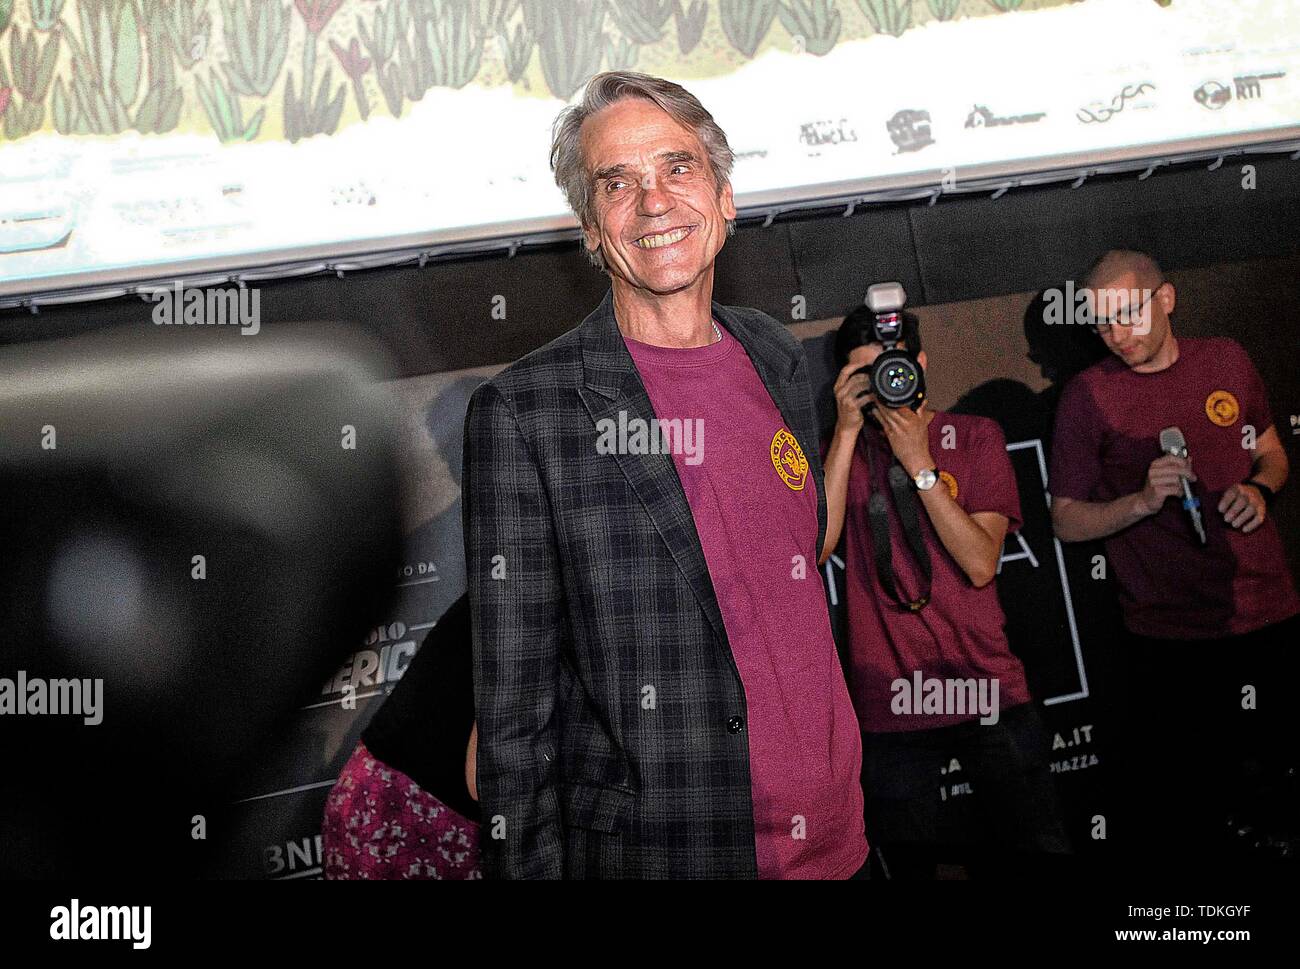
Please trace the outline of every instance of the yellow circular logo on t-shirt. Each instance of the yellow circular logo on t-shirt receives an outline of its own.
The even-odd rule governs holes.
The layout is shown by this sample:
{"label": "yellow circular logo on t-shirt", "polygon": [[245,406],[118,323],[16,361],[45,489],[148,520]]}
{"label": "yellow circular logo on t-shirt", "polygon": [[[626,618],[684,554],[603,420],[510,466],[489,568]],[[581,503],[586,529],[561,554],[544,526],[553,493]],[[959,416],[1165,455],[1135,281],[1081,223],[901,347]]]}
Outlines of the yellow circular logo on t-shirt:
{"label": "yellow circular logo on t-shirt", "polygon": [[956,478],[949,472],[942,469],[939,473],[939,478],[946,486],[952,499],[957,499],[959,491]]}
{"label": "yellow circular logo on t-shirt", "polygon": [[797,440],[790,431],[783,427],[777,431],[772,440],[770,451],[771,460],[775,469],[785,483],[791,490],[798,491],[802,490],[807,480],[808,462]]}
{"label": "yellow circular logo on t-shirt", "polygon": [[1239,415],[1239,403],[1232,393],[1222,390],[1217,390],[1210,394],[1205,403],[1206,414],[1211,421],[1218,426],[1225,427],[1232,425],[1237,419]]}

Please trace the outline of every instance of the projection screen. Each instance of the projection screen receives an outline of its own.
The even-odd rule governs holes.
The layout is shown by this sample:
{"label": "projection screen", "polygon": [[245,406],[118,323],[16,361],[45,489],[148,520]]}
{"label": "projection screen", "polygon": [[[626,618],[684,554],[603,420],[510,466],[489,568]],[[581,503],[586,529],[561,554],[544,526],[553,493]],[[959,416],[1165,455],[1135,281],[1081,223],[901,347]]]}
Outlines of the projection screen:
{"label": "projection screen", "polygon": [[312,260],[360,260],[383,253],[439,252],[573,236],[574,224],[547,166],[551,123],[593,72],[622,67],[670,77],[695,92],[727,132],[736,157],[733,181],[742,215],[818,201],[880,197],[880,193],[951,190],[993,179],[1024,180],[1113,163],[1288,145],[1300,135],[1300,4],[1282,0],[413,0],[0,0],[0,306],[33,296],[195,276],[320,269]]}

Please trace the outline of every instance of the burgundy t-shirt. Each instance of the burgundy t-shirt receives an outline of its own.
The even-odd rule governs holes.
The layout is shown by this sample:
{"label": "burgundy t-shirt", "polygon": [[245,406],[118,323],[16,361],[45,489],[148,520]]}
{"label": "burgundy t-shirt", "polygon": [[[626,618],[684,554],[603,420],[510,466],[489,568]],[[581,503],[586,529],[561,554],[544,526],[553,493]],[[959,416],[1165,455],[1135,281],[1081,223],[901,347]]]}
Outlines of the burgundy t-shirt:
{"label": "burgundy t-shirt", "polygon": [[[991,684],[996,681],[998,713],[1031,700],[1022,663],[1011,651],[1005,633],[1005,619],[993,582],[978,589],[944,547],[916,494],[919,524],[931,560],[932,578],[929,604],[914,614],[894,601],[879,582],[867,509],[871,486],[867,449],[872,448],[875,489],[886,497],[895,581],[899,595],[910,602],[924,592],[924,578],[907,542],[886,476],[893,457],[882,431],[872,422],[857,439],[849,477],[845,521],[845,581],[851,665],[850,686],[863,731],[894,732],[942,727],[981,718],[964,699],[964,711],[926,712],[927,680],[982,680],[991,700]],[[956,492],[956,501],[966,513],[993,512],[1009,518],[1008,532],[1017,531],[1022,521],[1014,473],[1000,427],[988,418],[936,411],[929,427],[930,451],[942,478],[934,487]],[[907,683],[907,704],[894,704],[899,680]]]}
{"label": "burgundy t-shirt", "polygon": [[1159,513],[1105,539],[1106,554],[1118,582],[1126,625],[1138,635],[1170,639],[1204,639],[1245,633],[1298,613],[1300,607],[1275,521],[1270,517],[1249,535],[1227,526],[1216,507],[1226,488],[1250,477],[1256,452],[1243,447],[1243,428],[1252,427],[1257,438],[1273,424],[1264,386],[1243,348],[1230,338],[1178,338],[1179,356],[1173,365],[1157,373],[1135,373],[1115,356],[1102,361],[1075,377],[1063,392],[1056,419],[1049,484],[1053,496],[1104,503],[1142,490],[1150,463],[1160,456],[1159,431],[1174,425],[1183,432],[1195,475],[1194,492],[1199,498],[1209,544],[1202,547],[1180,499],[1168,498]]}
{"label": "burgundy t-shirt", "polygon": [[658,419],[702,420],[704,447],[693,456],[675,448],[673,457],[693,518],[745,693],[758,873],[760,878],[846,879],[861,867],[867,856],[860,777],[861,742],[850,697],[836,654],[823,587],[817,571],[817,499],[811,468],[741,344],[722,327],[723,341],[701,348],[667,349],[625,339]]}

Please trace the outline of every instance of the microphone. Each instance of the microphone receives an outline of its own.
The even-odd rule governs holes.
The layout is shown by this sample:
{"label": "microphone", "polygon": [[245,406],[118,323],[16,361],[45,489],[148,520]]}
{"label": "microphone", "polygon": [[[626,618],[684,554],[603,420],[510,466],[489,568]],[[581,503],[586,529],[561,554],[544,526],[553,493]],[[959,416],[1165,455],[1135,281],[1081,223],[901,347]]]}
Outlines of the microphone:
{"label": "microphone", "polygon": [[[1197,535],[1202,546],[1208,542],[1202,519],[1199,500],[1193,494],[1187,476],[1180,476],[1184,496],[1182,506],[1188,512]],[[1178,427],[1169,427],[1160,431],[1159,440],[1161,449],[1165,454],[1181,458],[1188,458],[1188,452],[1184,435]]]}

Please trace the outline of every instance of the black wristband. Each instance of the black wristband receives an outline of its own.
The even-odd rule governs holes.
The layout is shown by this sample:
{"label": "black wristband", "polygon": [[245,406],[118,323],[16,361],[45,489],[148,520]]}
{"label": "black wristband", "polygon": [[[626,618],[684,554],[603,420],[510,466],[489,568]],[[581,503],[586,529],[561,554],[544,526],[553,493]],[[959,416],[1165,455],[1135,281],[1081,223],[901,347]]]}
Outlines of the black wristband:
{"label": "black wristband", "polygon": [[1266,507],[1271,506],[1276,498],[1276,492],[1271,488],[1253,479],[1247,479],[1245,483],[1253,486],[1259,490],[1265,502]]}

